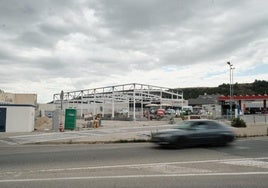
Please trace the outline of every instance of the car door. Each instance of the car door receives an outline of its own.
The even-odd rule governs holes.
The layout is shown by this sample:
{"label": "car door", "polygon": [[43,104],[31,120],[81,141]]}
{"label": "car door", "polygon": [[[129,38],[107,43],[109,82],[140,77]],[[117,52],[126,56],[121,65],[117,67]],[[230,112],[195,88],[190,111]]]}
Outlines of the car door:
{"label": "car door", "polygon": [[210,127],[207,122],[203,121],[198,121],[200,122],[195,122],[195,123],[192,127],[191,141],[193,145],[205,145],[211,143],[214,137],[215,130]]}
{"label": "car door", "polygon": [[222,133],[224,130],[221,125],[216,122],[208,122],[207,125],[208,136],[208,140],[209,144],[217,145],[218,144],[217,142],[221,141],[222,137]]}

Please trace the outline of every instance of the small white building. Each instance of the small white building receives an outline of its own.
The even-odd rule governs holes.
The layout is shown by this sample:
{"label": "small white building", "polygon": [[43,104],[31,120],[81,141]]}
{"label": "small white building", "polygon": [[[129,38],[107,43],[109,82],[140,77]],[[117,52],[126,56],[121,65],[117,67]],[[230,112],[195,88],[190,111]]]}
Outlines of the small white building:
{"label": "small white building", "polygon": [[23,105],[24,104],[0,104],[0,132],[30,132],[34,131],[35,115],[35,106],[27,104]]}

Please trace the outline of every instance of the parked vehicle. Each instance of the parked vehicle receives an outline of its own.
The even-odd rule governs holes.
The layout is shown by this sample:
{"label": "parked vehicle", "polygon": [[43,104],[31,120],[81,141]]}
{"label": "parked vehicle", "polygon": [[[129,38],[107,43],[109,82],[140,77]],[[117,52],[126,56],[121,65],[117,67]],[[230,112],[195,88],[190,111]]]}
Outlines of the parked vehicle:
{"label": "parked vehicle", "polygon": [[176,113],[177,112],[173,109],[167,109],[165,112],[165,114],[170,115],[175,115]]}
{"label": "parked vehicle", "polygon": [[151,141],[157,144],[162,146],[183,147],[193,146],[208,145],[225,145],[234,141],[236,136],[232,128],[228,126],[215,121],[201,119],[203,120],[195,120],[183,121],[176,125],[171,129],[164,130],[153,132],[151,136]]}
{"label": "parked vehicle", "polygon": [[158,120],[162,119],[165,115],[165,109],[157,109],[156,112],[156,116],[154,117]]}
{"label": "parked vehicle", "polygon": [[193,107],[191,106],[182,106],[181,112],[179,113],[183,114],[188,115],[193,113]]}

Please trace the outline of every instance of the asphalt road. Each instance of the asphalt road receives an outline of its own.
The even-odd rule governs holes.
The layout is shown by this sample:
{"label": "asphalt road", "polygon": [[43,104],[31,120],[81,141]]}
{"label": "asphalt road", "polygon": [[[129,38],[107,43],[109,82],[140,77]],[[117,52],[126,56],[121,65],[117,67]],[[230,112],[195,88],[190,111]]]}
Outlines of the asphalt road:
{"label": "asphalt road", "polygon": [[155,147],[149,143],[102,144],[88,145],[14,145],[0,144],[0,188],[9,187],[62,187],[66,188],[71,187],[173,187],[248,187],[252,188],[257,187],[268,187],[268,137],[257,137],[255,138],[241,139],[228,147],[188,148],[176,150],[172,149],[163,149]]}

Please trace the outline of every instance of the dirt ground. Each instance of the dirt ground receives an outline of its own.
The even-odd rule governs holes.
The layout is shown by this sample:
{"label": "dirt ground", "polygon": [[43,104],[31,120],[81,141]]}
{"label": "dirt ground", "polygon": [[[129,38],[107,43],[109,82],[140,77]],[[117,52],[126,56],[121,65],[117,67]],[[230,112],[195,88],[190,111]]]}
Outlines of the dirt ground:
{"label": "dirt ground", "polygon": [[35,125],[35,130],[41,131],[45,130],[49,130],[52,129],[52,119],[45,116],[44,117],[40,117],[36,118]]}
{"label": "dirt ground", "polygon": [[[102,120],[101,123],[102,126],[113,128],[114,127],[119,127],[144,126],[159,125],[168,124],[168,121],[155,121],[157,120],[149,121],[151,120],[145,121],[126,121],[106,120]],[[35,131],[48,131],[52,130],[52,118],[49,118],[45,116],[46,117],[40,117],[36,118],[35,125]],[[87,126],[89,125],[89,121],[85,121],[84,119],[76,119],[76,128],[79,130],[83,128],[91,128]]]}
{"label": "dirt ground", "polygon": [[[40,131],[45,131],[52,130],[52,118],[49,118],[46,116],[42,117],[40,117],[36,118],[35,125],[35,130]],[[86,125],[87,122],[81,119],[77,119],[76,122],[76,127],[81,128]]]}

